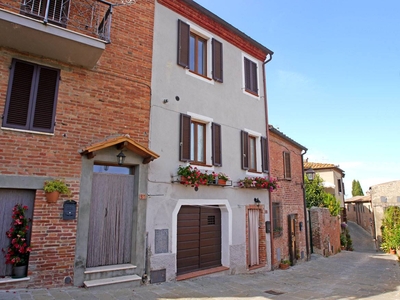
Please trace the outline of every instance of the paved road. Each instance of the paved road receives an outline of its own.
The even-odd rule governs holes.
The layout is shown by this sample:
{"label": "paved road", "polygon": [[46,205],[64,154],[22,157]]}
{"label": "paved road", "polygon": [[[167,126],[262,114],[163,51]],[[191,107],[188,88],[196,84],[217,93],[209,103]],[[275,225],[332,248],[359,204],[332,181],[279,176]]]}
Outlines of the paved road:
{"label": "paved road", "polygon": [[[282,300],[301,299],[383,299],[388,300],[400,299],[400,267],[396,256],[377,252],[371,246],[371,240],[359,238],[358,229],[351,224],[350,229],[356,251],[344,251],[334,256],[327,258],[313,254],[311,261],[299,264],[287,270],[279,270],[258,274],[203,277],[185,281],[148,285],[130,289],[88,290],[82,288],[40,289],[9,291],[0,291],[0,300],[21,299],[48,300],[52,299],[69,300],[88,300],[97,299],[101,300],[116,299],[126,300],[130,299],[139,300],[170,300],[174,299],[187,300],[232,300],[236,299],[247,300],[278,299]],[[273,292],[282,294],[273,296]]]}
{"label": "paved road", "polygon": [[353,244],[354,251],[361,252],[375,252],[377,251],[374,240],[369,233],[360,226],[354,222],[348,221],[348,227]]}

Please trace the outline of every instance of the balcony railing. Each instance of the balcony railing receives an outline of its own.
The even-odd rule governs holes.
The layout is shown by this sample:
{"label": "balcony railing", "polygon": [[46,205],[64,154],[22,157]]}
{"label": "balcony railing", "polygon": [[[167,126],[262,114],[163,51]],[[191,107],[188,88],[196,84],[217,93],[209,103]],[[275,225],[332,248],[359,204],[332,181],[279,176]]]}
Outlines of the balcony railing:
{"label": "balcony railing", "polygon": [[0,3],[0,8],[18,13],[33,19],[42,20],[44,24],[49,23],[58,26],[109,42],[110,42],[110,34],[113,4],[102,0],[2,0]]}

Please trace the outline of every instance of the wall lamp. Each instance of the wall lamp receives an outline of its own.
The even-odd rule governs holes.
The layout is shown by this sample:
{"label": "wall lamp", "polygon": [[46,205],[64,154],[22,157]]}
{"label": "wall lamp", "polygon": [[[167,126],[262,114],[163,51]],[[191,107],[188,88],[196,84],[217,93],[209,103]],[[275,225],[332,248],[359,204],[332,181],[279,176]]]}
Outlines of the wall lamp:
{"label": "wall lamp", "polygon": [[123,165],[123,164],[125,160],[126,156],[122,151],[121,149],[121,151],[117,156],[117,161],[118,165]]}
{"label": "wall lamp", "polygon": [[262,202],[258,199],[260,198],[254,198],[254,202],[258,205],[257,206]]}
{"label": "wall lamp", "polygon": [[315,171],[311,168],[310,168],[306,170],[305,173],[309,181],[313,181],[315,177]]}

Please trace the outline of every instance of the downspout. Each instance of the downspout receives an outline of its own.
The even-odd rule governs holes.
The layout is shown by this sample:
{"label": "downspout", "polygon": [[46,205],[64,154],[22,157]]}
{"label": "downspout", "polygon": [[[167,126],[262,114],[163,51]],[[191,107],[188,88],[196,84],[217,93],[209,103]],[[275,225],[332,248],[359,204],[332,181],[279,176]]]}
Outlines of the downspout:
{"label": "downspout", "polygon": [[[263,82],[264,96],[265,112],[266,134],[268,150],[268,174],[270,177],[270,170],[269,155],[270,151],[269,140],[269,129],[268,114],[267,97],[266,80],[266,76],[265,65],[272,60],[272,56],[273,52],[267,54],[267,58],[263,63],[262,67],[263,75]],[[270,233],[270,238],[271,258],[270,260],[271,264],[271,270],[274,270],[273,260],[274,260],[273,234],[272,209],[271,191],[268,191],[269,195],[269,212],[271,228]]]}
{"label": "downspout", "polygon": [[[311,225],[307,222],[307,218],[308,214],[307,213],[306,198],[304,182],[304,156],[307,152],[307,149],[305,149],[304,153],[301,154],[301,158],[302,174],[302,182],[303,196],[304,206],[303,204],[304,210],[304,227],[306,240],[306,244],[307,260],[308,262],[310,259],[310,248],[308,234],[307,226],[309,226]],[[310,228],[311,231],[311,226]]]}

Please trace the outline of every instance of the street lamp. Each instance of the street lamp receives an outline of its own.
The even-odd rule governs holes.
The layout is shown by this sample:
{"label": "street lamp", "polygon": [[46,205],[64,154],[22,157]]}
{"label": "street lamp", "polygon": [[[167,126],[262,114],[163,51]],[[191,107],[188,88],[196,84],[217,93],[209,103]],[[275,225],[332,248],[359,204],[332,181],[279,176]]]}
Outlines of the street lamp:
{"label": "street lamp", "polygon": [[309,181],[313,181],[315,177],[315,171],[311,168],[310,168],[306,170],[305,173]]}

